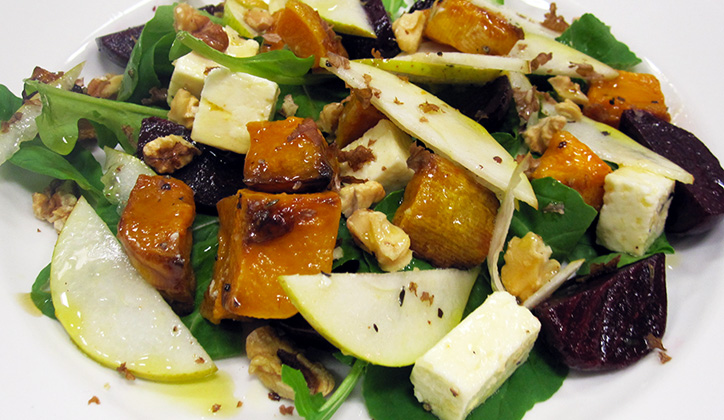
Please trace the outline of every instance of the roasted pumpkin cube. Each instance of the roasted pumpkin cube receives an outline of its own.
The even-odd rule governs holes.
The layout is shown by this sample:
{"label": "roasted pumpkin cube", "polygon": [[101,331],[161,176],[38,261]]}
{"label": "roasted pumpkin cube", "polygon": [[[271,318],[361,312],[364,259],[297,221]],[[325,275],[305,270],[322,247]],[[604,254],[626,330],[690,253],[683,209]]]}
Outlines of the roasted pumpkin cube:
{"label": "roasted pumpkin cube", "polygon": [[583,109],[583,113],[590,118],[617,128],[623,111],[630,109],[638,109],[647,111],[668,122],[670,117],[661,88],[659,80],[653,75],[644,73],[635,73],[623,71],[619,71],[619,76],[610,80],[598,80],[591,82],[587,94],[588,102]]}
{"label": "roasted pumpkin cube", "polygon": [[579,192],[587,204],[599,211],[603,203],[604,183],[606,175],[612,172],[611,168],[587,146],[570,133],[566,131],[558,131],[553,136],[546,150],[540,159],[538,166],[532,174],[532,178],[536,179],[550,177]]}
{"label": "roasted pumpkin cube", "polygon": [[439,267],[470,268],[482,263],[487,256],[499,202],[495,194],[477,181],[472,174],[440,156],[418,148],[407,162],[415,173],[405,190],[403,201],[394,216],[393,223],[401,228],[410,236],[411,248],[416,255]]}
{"label": "roasted pumpkin cube", "polygon": [[370,103],[369,90],[353,90],[349,98],[345,103],[337,125],[335,141],[337,145],[341,148],[358,139],[367,131],[373,127],[381,120],[387,118]]}
{"label": "roasted pumpkin cube", "polygon": [[178,313],[185,314],[193,310],[196,282],[191,264],[192,226],[196,213],[192,189],[181,181],[171,177],[140,175],[131,193],[118,225],[118,237],[132,264],[147,282],[156,288]]}
{"label": "roasted pumpkin cube", "polygon": [[260,191],[276,193],[281,192],[295,193],[321,191],[327,188],[338,176],[338,167],[335,155],[327,145],[326,141],[313,120],[294,117],[290,117],[285,120],[254,122],[246,124],[250,135],[250,147],[245,159],[244,170],[244,182],[249,188]]}
{"label": "roasted pumpkin cube", "polygon": [[341,211],[340,195],[332,191],[306,194],[273,194],[243,189],[233,196],[222,199],[217,206],[220,224],[218,257],[215,265],[213,281],[205,296],[201,314],[217,324],[221,319],[246,317],[272,319],[283,319],[295,315],[297,311],[277,281],[279,275],[302,274],[314,274],[331,271]]}
{"label": "roasted pumpkin cube", "polygon": [[434,4],[423,35],[434,41],[452,46],[462,52],[478,54],[501,55],[507,54],[518,40],[523,39],[524,34],[522,29],[512,24],[504,17],[495,12],[476,5],[467,0],[443,0]]}
{"label": "roasted pumpkin cube", "polygon": [[[274,22],[271,28],[266,32],[265,43],[261,50],[273,50],[280,49],[287,45],[296,56],[303,58],[314,56],[314,67],[319,67],[319,58],[328,56],[330,52],[347,58],[348,55],[339,38],[328,23],[321,18],[318,12],[308,5],[298,0],[289,0],[283,8],[274,13]],[[274,40],[276,34],[279,40]]]}

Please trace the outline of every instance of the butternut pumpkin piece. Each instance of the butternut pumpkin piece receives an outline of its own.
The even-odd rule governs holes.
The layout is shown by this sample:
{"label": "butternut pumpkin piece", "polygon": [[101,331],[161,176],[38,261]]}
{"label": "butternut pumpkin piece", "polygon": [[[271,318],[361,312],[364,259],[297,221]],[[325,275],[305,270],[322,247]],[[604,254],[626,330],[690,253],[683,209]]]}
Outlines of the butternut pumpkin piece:
{"label": "butternut pumpkin piece", "polygon": [[340,149],[358,139],[367,131],[373,127],[381,120],[387,118],[370,103],[369,96],[371,93],[369,89],[361,91],[353,89],[349,99],[345,103],[337,125],[335,141]]}
{"label": "butternut pumpkin piece", "polygon": [[599,211],[603,203],[604,183],[606,175],[612,172],[611,168],[587,146],[570,133],[566,131],[559,131],[554,134],[539,162],[538,166],[532,174],[532,179],[551,177],[579,192],[587,204]]}
{"label": "butternut pumpkin piece", "polygon": [[276,193],[281,192],[296,193],[320,191],[326,189],[338,176],[338,167],[336,158],[316,124],[312,119],[304,119],[296,117],[290,117],[285,120],[253,122],[246,124],[250,135],[250,147],[245,159],[244,170],[244,182],[250,188],[255,190]]}
{"label": "butternut pumpkin piece", "polygon": [[315,56],[314,67],[319,67],[319,58],[328,56],[328,51],[341,56],[349,57],[339,38],[328,23],[324,21],[312,7],[298,0],[289,0],[284,8],[274,13],[274,22],[271,28],[266,32],[265,43],[261,50],[273,50],[280,49],[287,45],[296,56],[303,58]]}
{"label": "butternut pumpkin piece", "polygon": [[179,180],[164,176],[156,176],[140,175],[131,193],[118,225],[118,237],[132,264],[147,282],[153,285],[170,304],[177,313],[186,314],[193,310],[196,283],[194,273],[191,266],[192,226],[196,213],[193,192],[189,186]]}
{"label": "butternut pumpkin piece", "polygon": [[442,157],[418,148],[408,160],[408,165],[416,172],[406,187],[402,204],[395,213],[393,223],[401,228],[410,236],[411,248],[415,254],[441,268],[471,268],[483,262],[488,254],[495,219],[499,206],[499,201],[493,192],[483,186],[468,172]]}
{"label": "butternut pumpkin piece", "polygon": [[647,111],[668,122],[670,118],[659,81],[655,76],[650,74],[619,71],[619,77],[609,80],[599,80],[591,82],[587,94],[588,102],[583,109],[583,113],[590,118],[617,128],[623,111],[629,109],[638,109]]}
{"label": "butternut pumpkin piece", "polygon": [[477,6],[467,0],[442,0],[433,6],[431,14],[424,31],[424,35],[434,41],[452,46],[462,52],[467,53],[497,55],[506,55],[517,41],[525,37],[522,29],[512,24],[504,17],[490,10]]}
{"label": "butternut pumpkin piece", "polygon": [[205,295],[201,313],[212,322],[217,323],[222,319],[246,317],[272,319],[280,319],[292,317],[297,311],[276,279],[281,275],[302,274],[314,274],[331,271],[341,210],[340,196],[334,192],[302,194],[273,194],[243,189],[233,196],[222,199],[217,206],[220,224],[218,257],[215,265],[213,281]]}

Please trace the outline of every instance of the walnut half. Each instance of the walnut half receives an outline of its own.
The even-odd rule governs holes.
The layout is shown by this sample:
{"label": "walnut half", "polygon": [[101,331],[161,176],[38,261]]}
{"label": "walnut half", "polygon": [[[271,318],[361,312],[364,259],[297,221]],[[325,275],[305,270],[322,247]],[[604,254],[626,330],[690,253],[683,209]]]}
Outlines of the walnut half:
{"label": "walnut half", "polygon": [[282,364],[285,364],[302,372],[312,395],[320,392],[325,396],[333,391],[335,384],[334,379],[327,369],[321,364],[317,362],[312,362],[297,348],[288,340],[283,338],[270,326],[264,326],[256,329],[250,333],[246,340],[246,352],[250,362],[249,373],[257,376],[266,387],[283,398],[294,400],[294,391],[290,386],[282,382],[281,375]]}
{"label": "walnut half", "polygon": [[144,160],[147,164],[155,169],[159,174],[171,173],[187,165],[196,156],[201,154],[201,151],[192,144],[179,135],[171,135],[157,138],[147,143],[143,148]]}

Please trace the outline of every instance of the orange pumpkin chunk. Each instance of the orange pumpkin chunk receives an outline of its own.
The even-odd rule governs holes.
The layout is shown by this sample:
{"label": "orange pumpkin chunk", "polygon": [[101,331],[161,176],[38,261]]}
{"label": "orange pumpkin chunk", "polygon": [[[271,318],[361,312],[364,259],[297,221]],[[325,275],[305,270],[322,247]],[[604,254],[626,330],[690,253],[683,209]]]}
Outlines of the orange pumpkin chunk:
{"label": "orange pumpkin chunk", "polygon": [[324,190],[337,177],[338,169],[336,158],[313,120],[289,116],[286,120],[253,122],[246,125],[250,135],[250,147],[245,159],[244,170],[244,182],[250,188],[260,191],[298,193]]}
{"label": "orange pumpkin chunk", "polygon": [[510,23],[502,16],[494,12],[475,5],[467,0],[442,0],[433,6],[431,14],[424,31],[425,36],[434,41],[452,46],[462,52],[479,54],[504,55],[508,53],[516,42],[524,37],[522,29]]}
{"label": "orange pumpkin chunk", "polygon": [[470,173],[442,157],[421,149],[417,149],[407,163],[416,172],[405,190],[403,202],[394,215],[393,223],[403,229],[410,237],[411,248],[415,254],[438,267],[470,268],[482,263],[487,256],[496,214],[499,206],[498,200],[494,193],[480,184]]}
{"label": "orange pumpkin chunk", "polygon": [[218,323],[221,319],[245,317],[275,319],[289,318],[298,312],[277,281],[278,276],[289,274],[314,274],[331,271],[341,210],[339,195],[333,192],[302,194],[272,194],[243,189],[233,196],[222,199],[217,205],[220,226],[218,255],[212,283],[205,296],[201,313],[211,321]]}
{"label": "orange pumpkin chunk", "polygon": [[587,94],[589,103],[583,107],[583,113],[590,118],[617,128],[623,111],[629,109],[639,109],[648,111],[668,122],[670,118],[663,93],[662,93],[659,80],[654,76],[650,74],[619,71],[619,77],[609,80],[598,80],[591,83]]}
{"label": "orange pumpkin chunk", "polygon": [[612,172],[611,168],[587,146],[570,133],[566,131],[558,131],[553,136],[546,150],[539,161],[539,165],[532,174],[532,179],[551,177],[580,193],[586,203],[597,210],[601,208],[603,202],[604,182],[606,175]]}
{"label": "orange pumpkin chunk", "polygon": [[191,263],[192,233],[191,229],[196,213],[193,192],[183,181],[168,177],[140,175],[131,193],[118,225],[118,237],[132,264],[139,272],[145,280],[155,287],[177,312],[186,314],[193,309],[196,282]]}
{"label": "orange pumpkin chunk", "polygon": [[298,0],[289,0],[284,8],[274,13],[274,25],[266,32],[264,50],[282,49],[285,44],[297,56],[303,58],[315,56],[314,67],[319,67],[319,58],[327,56],[329,52],[342,56],[347,57],[348,55],[342,44],[340,39],[333,30],[312,7]]}
{"label": "orange pumpkin chunk", "polygon": [[370,103],[369,97],[371,93],[368,88],[365,90],[353,90],[349,98],[345,103],[337,125],[335,142],[341,148],[358,139],[368,130],[373,127],[381,120],[387,118]]}

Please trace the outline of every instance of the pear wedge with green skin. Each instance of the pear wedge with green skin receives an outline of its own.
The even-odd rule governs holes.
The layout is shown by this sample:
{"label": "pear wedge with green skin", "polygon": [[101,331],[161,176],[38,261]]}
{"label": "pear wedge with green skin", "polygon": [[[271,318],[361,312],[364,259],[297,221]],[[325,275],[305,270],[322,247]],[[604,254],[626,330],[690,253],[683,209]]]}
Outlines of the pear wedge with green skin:
{"label": "pear wedge with green skin", "polygon": [[311,275],[288,275],[279,277],[280,284],[305,319],[325,338],[343,352],[377,365],[386,366],[403,366],[410,365],[457,325],[460,321],[473,284],[479,272],[479,267],[471,270],[443,269],[386,273],[339,273]]}
{"label": "pear wedge with green skin", "polygon": [[404,54],[388,59],[361,59],[356,61],[366,64],[397,74],[407,76],[412,82],[443,83],[470,83],[483,84],[493,80],[499,76],[505,71],[511,71],[523,73],[530,73],[530,61],[517,58],[455,52],[436,53],[432,52],[419,52],[411,54]]}
{"label": "pear wedge with green skin", "polygon": [[623,166],[637,167],[686,184],[693,184],[694,178],[690,173],[671,161],[640,144],[620,131],[606,124],[598,122],[584,116],[578,121],[569,121],[563,128],[569,132],[586,145],[597,155],[602,159]]}
{"label": "pear wedge with green skin", "polygon": [[91,358],[108,367],[117,369],[123,367],[135,377],[164,382],[181,382],[202,378],[215,372],[217,368],[209,356],[155,289],[146,282],[131,265],[119,242],[85,199],[81,197],[66,222],[55,245],[51,265],[50,288],[57,318],[76,345]]}
{"label": "pear wedge with green skin", "polygon": [[530,33],[526,33],[525,38],[518,41],[507,55],[509,56],[533,61],[540,54],[550,54],[550,59],[532,69],[532,74],[543,75],[558,75],[576,78],[587,78],[588,73],[607,80],[618,77],[618,71],[611,67],[587,55],[568,46],[558,42],[551,38],[544,36]]}
{"label": "pear wedge with green skin", "polygon": [[257,31],[247,24],[244,19],[246,14],[250,9],[243,4],[244,3],[237,0],[225,0],[224,5],[224,9],[222,19],[222,24],[230,27],[236,31],[241,36],[245,38],[253,38],[259,35]]}
{"label": "pear wedge with green skin", "polygon": [[[321,64],[344,81],[351,87],[357,89],[370,89],[372,93],[370,99],[371,103],[399,127],[412,136],[420,140],[437,153],[465,168],[477,177],[479,182],[496,193],[502,193],[510,182],[517,165],[513,158],[488,132],[485,128],[435,96],[416,85],[387,71],[365,64],[337,57],[333,60],[321,59]],[[537,200],[530,183],[524,174],[520,174],[521,179],[514,191],[515,197],[537,208]],[[338,64],[333,66],[332,61]]]}
{"label": "pear wedge with green skin", "polygon": [[[315,9],[324,20],[331,24],[335,32],[343,34],[354,35],[369,38],[376,38],[374,27],[369,21],[368,16],[360,0],[304,0],[305,3]],[[269,0],[269,11],[272,13],[284,7],[287,0]]]}

